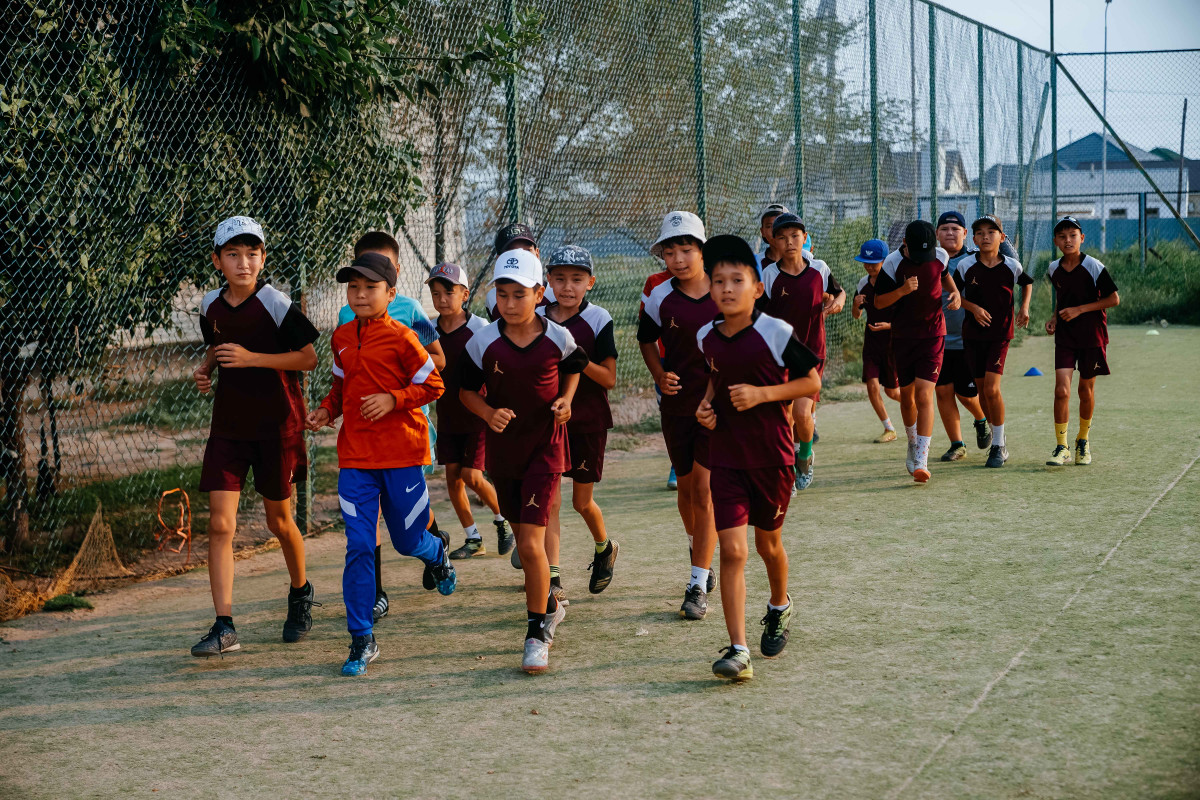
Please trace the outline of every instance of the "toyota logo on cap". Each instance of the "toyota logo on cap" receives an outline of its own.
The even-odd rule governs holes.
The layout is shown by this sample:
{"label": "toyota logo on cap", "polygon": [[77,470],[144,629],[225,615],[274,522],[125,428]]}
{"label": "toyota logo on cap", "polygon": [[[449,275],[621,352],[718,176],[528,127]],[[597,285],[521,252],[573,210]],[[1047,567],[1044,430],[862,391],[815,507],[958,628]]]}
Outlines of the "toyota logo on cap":
{"label": "toyota logo on cap", "polygon": [[515,267],[519,265],[519,259],[516,257],[510,257],[506,262],[506,266],[511,267]]}

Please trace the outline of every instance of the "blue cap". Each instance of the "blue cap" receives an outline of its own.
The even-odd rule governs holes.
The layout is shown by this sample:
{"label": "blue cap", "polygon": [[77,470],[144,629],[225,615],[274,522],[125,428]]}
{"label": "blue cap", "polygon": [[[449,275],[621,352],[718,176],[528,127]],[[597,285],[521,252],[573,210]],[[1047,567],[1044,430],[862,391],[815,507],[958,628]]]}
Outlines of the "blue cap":
{"label": "blue cap", "polygon": [[861,263],[878,263],[884,261],[889,254],[889,249],[887,244],[883,241],[879,239],[870,239],[863,243],[860,248],[860,254],[853,259]]}
{"label": "blue cap", "polygon": [[813,240],[811,236],[807,236],[805,241],[801,249],[810,253],[812,252]]}
{"label": "blue cap", "polygon": [[939,217],[937,223],[937,227],[949,223],[954,223],[965,229],[966,225],[965,217],[959,212],[955,210],[943,212]]}

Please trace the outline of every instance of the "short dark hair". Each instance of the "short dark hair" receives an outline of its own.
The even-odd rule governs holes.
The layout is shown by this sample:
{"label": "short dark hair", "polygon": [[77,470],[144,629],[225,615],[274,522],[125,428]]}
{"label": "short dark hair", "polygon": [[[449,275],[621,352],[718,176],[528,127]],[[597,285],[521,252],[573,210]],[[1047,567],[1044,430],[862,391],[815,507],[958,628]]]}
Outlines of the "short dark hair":
{"label": "short dark hair", "polygon": [[699,248],[703,248],[703,243],[697,238],[691,235],[685,234],[678,236],[672,237],[661,242],[660,247],[665,249],[667,247],[683,245],[691,245]]}
{"label": "short dark hair", "polygon": [[231,238],[218,247],[214,247],[214,252],[219,256],[224,248],[232,246],[240,246],[242,245],[260,248],[265,252],[265,245],[257,236],[248,233],[244,233]]}
{"label": "short dark hair", "polygon": [[[433,278],[428,281],[429,284],[437,283],[443,286],[446,290],[451,291],[457,286],[461,286],[461,284],[454,283],[447,279],[439,277],[437,278]],[[469,291],[468,287],[462,287],[467,290]]]}
{"label": "short dark hair", "polygon": [[389,254],[393,261],[399,263],[400,247],[398,241],[391,235],[383,231],[369,231],[356,241],[354,247],[354,254],[356,258],[365,252],[374,251]]}

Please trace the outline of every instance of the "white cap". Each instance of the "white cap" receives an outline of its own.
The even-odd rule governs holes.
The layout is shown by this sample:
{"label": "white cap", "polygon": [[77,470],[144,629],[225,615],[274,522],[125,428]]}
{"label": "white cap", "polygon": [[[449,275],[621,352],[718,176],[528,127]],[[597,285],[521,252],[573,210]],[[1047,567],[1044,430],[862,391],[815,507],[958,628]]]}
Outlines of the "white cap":
{"label": "white cap", "polygon": [[659,236],[650,249],[651,254],[656,257],[661,258],[663,242],[681,236],[690,236],[697,239],[702,245],[706,240],[704,223],[697,215],[684,211],[671,211],[664,217]]}
{"label": "white cap", "polygon": [[531,252],[520,249],[515,249],[504,252],[498,256],[494,268],[491,285],[500,280],[512,280],[524,286],[531,288],[542,284],[543,269],[542,264],[538,257]]}
{"label": "white cap", "polygon": [[255,236],[265,245],[265,237],[261,226],[252,218],[245,216],[235,216],[223,220],[217,227],[213,240],[214,248],[219,248],[233,238],[247,234]]}

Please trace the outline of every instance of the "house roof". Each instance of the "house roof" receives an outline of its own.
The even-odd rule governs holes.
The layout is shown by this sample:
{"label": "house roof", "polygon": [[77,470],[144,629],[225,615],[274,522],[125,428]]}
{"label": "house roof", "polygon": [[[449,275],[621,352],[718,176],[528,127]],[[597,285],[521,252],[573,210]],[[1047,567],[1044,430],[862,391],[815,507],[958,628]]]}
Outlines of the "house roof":
{"label": "house roof", "polygon": [[[1099,166],[1103,161],[1105,144],[1108,150],[1108,163],[1110,167],[1119,168],[1123,165],[1131,165],[1130,161],[1114,138],[1106,134],[1102,139],[1100,133],[1091,133],[1058,149],[1058,162],[1060,169],[1087,169],[1094,165]],[[1148,162],[1160,162],[1164,159],[1152,152],[1141,149],[1126,142],[1131,153],[1144,164]],[[1045,155],[1036,162],[1039,169],[1050,169],[1053,161],[1052,155]]]}

